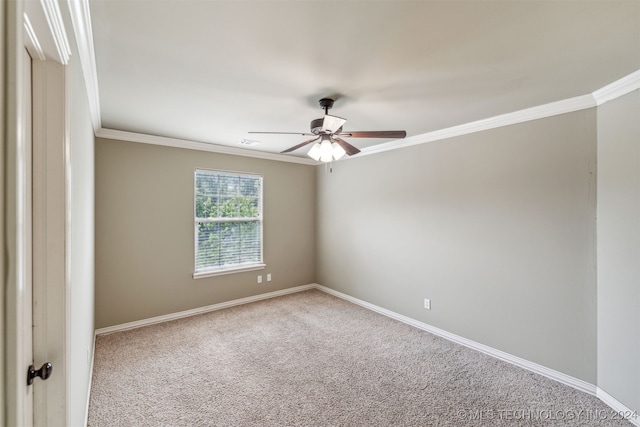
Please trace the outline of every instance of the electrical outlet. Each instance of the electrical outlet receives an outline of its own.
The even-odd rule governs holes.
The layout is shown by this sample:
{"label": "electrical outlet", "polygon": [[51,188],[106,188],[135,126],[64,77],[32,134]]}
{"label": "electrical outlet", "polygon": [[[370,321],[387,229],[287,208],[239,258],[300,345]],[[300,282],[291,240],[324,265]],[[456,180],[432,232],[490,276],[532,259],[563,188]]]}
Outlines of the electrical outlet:
{"label": "electrical outlet", "polygon": [[258,275],[257,278],[257,283],[260,284],[262,283],[262,275]]}
{"label": "electrical outlet", "polygon": [[432,309],[431,308],[431,306],[430,299],[425,298],[424,301],[424,308],[428,310]]}
{"label": "electrical outlet", "polygon": [[267,274],[267,282],[269,282],[273,279],[272,278],[271,274]]}

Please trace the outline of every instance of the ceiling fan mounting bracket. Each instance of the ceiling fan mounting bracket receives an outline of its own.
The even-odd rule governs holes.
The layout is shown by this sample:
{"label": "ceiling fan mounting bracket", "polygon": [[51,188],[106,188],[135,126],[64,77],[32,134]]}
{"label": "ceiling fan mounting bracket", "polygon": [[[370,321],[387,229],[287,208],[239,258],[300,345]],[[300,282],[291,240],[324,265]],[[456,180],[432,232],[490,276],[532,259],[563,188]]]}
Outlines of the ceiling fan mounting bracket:
{"label": "ceiling fan mounting bracket", "polygon": [[328,114],[328,110],[332,108],[334,103],[334,100],[329,98],[323,98],[319,100],[319,102],[320,106],[325,110],[325,114]]}

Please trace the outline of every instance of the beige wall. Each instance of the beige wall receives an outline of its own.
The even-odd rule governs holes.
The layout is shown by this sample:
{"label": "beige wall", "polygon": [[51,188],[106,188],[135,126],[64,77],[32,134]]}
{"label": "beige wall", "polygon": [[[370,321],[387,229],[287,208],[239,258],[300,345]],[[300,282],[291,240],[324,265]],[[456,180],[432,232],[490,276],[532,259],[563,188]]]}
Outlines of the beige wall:
{"label": "beige wall", "polygon": [[598,230],[597,234],[598,276],[598,386],[631,409],[640,411],[640,121],[640,91],[636,91],[598,107]]}
{"label": "beige wall", "polygon": [[[97,138],[96,146],[96,328],[100,328],[172,313],[314,282],[315,277],[315,172],[314,167],[290,163]],[[210,168],[264,174],[264,258],[267,269],[194,280],[192,276],[194,263],[193,176],[195,168]],[[273,282],[256,283],[257,274],[272,274]]]}
{"label": "beige wall", "polygon": [[[318,167],[317,267],[318,283],[445,330],[592,383],[596,380],[595,184],[596,152],[595,108],[336,163],[332,175]],[[431,298],[432,310],[423,309],[423,298]]]}

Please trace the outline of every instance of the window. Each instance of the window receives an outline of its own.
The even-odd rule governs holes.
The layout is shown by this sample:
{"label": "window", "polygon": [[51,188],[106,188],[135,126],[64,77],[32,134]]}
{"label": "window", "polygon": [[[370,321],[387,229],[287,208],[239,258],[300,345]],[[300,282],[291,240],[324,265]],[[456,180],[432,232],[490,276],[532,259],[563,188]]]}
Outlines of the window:
{"label": "window", "polygon": [[195,174],[195,278],[263,268],[262,239],[262,176],[252,174],[196,169]]}

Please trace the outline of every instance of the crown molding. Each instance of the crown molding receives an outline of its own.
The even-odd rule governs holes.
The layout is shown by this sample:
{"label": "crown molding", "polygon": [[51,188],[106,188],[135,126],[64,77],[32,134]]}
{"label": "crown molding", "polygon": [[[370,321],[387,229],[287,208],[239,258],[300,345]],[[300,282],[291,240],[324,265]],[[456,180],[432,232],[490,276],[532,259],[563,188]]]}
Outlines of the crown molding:
{"label": "crown molding", "polygon": [[496,116],[415,136],[403,139],[364,148],[358,156],[373,154],[405,147],[427,143],[468,134],[502,127],[524,122],[548,117],[594,107],[596,103],[593,95],[584,95],[517,111]]}
{"label": "crown molding", "polygon": [[95,134],[96,137],[125,141],[157,145],[178,148],[187,149],[233,155],[293,163],[308,165],[319,165],[314,160],[305,158],[245,149],[214,144],[159,136],[118,130],[101,128]]}
{"label": "crown molding", "polygon": [[45,61],[46,57],[41,45],[39,41],[35,30],[32,25],[28,15],[25,11],[23,14],[23,23],[25,32],[27,36],[26,40],[25,40],[27,48],[30,54],[41,61]]}
{"label": "crown molding", "polygon": [[70,46],[59,6],[56,0],[43,0],[37,1],[24,1],[23,20],[24,31],[27,36],[25,40],[27,49],[33,58],[43,61],[51,60],[67,66],[71,53]]}
{"label": "crown molding", "polygon": [[96,63],[89,5],[87,0],[67,0],[69,10],[73,29],[75,37],[80,61],[83,73],[88,99],[89,109],[95,134],[101,129],[101,118],[99,98],[99,93]]}
{"label": "crown molding", "polygon": [[600,89],[593,92],[593,96],[598,106],[636,90],[640,89],[640,69]]}
{"label": "crown molding", "polygon": [[640,89],[640,69],[608,85],[589,94],[562,100],[489,118],[402,139],[364,148],[358,157],[410,146],[432,142],[463,135],[553,116],[598,106],[634,91]]}
{"label": "crown molding", "polygon": [[[129,141],[252,157],[311,165],[319,165],[320,163],[307,159],[277,154],[172,138],[141,134],[102,128],[97,73],[88,0],[67,0],[71,13],[71,17],[86,85],[95,135],[107,138],[123,139]],[[524,122],[596,107],[640,88],[640,69],[592,93],[463,124],[373,146],[362,149],[358,157],[441,140]],[[44,3],[51,3],[55,0],[40,0]],[[339,161],[352,159],[348,156]]]}
{"label": "crown molding", "polygon": [[65,65],[67,64],[71,55],[71,51],[59,6],[55,0],[41,0],[40,2],[52,35],[56,48],[60,62]]}

